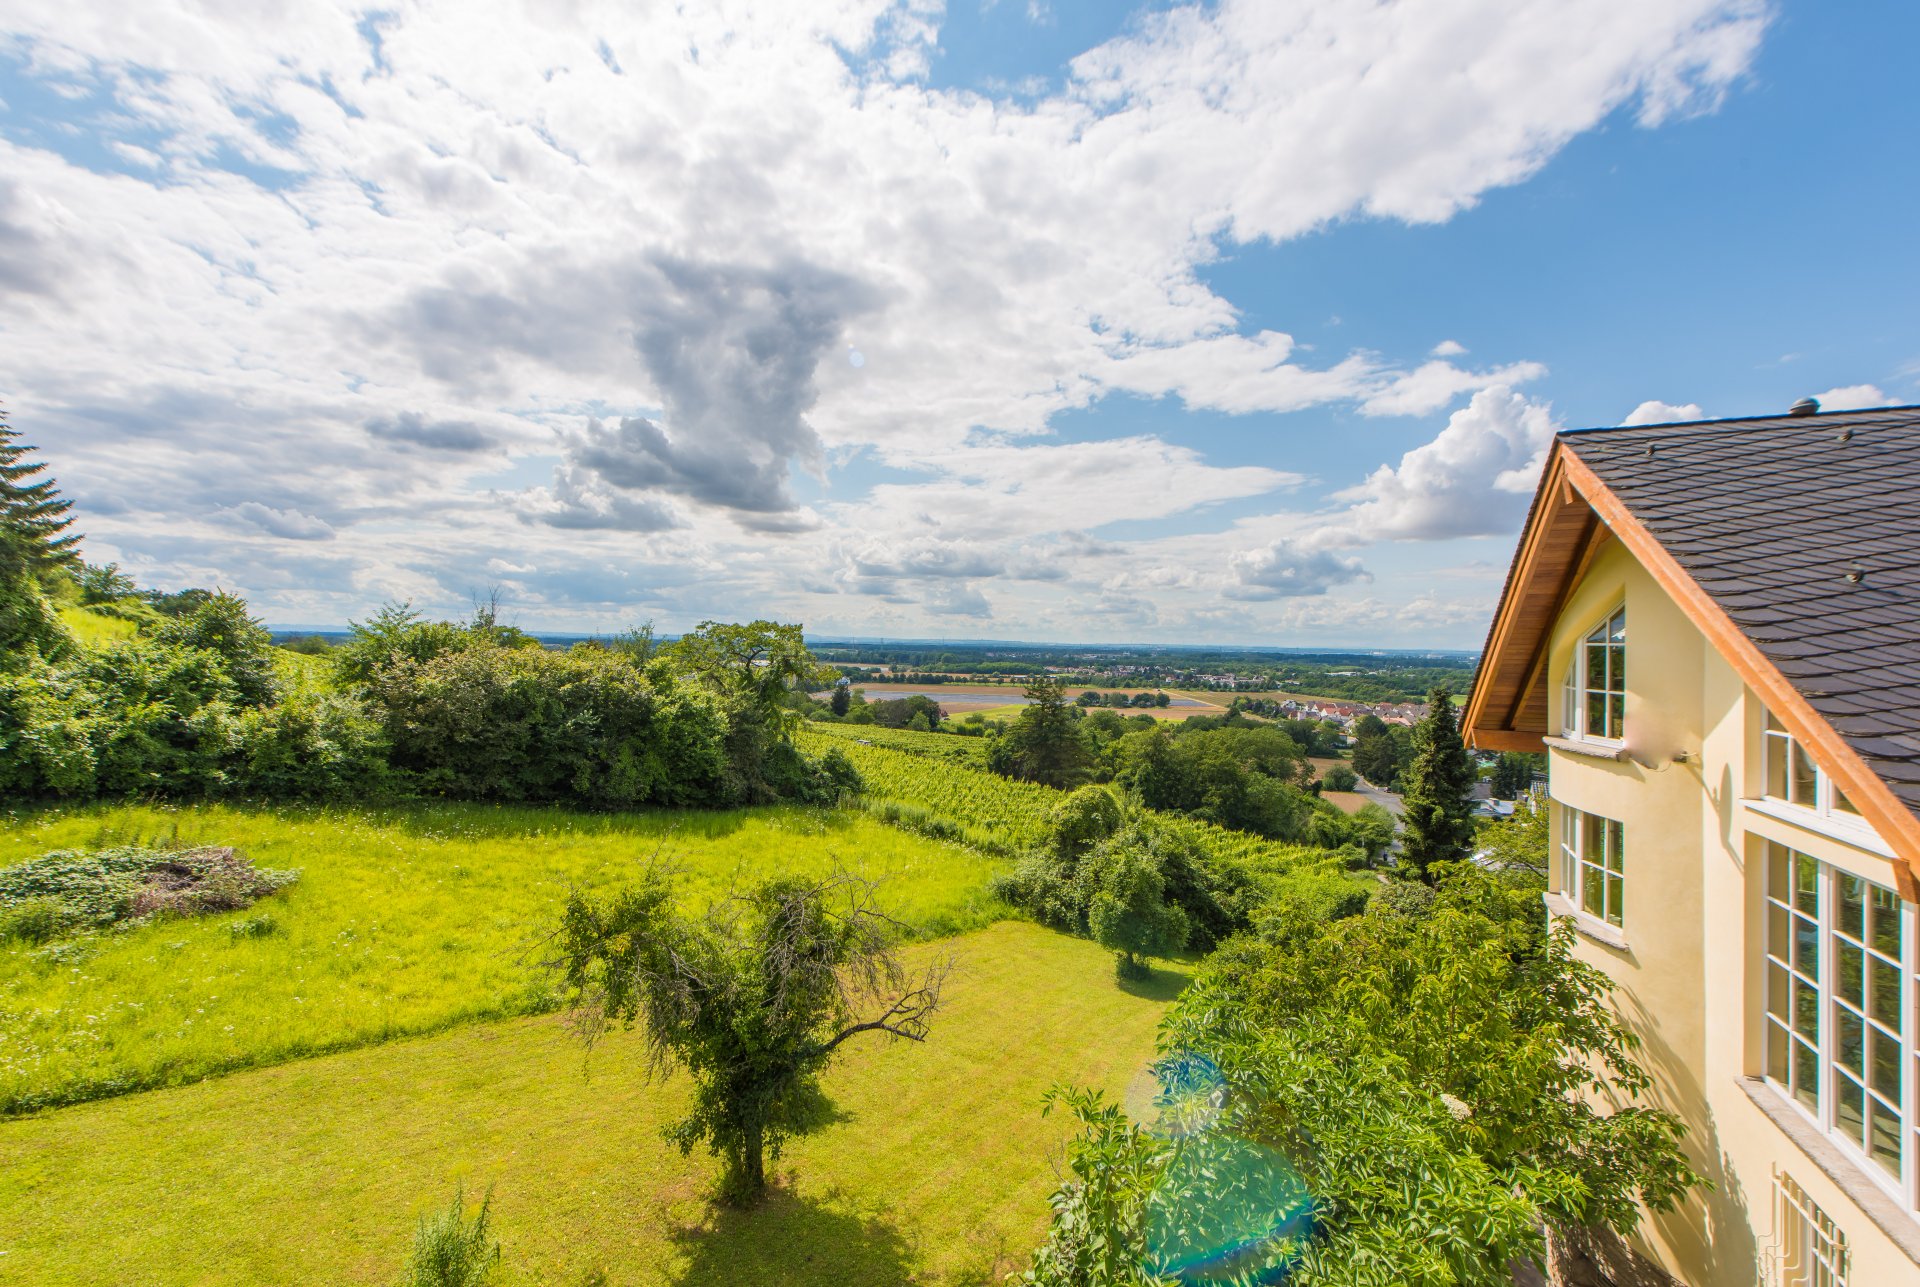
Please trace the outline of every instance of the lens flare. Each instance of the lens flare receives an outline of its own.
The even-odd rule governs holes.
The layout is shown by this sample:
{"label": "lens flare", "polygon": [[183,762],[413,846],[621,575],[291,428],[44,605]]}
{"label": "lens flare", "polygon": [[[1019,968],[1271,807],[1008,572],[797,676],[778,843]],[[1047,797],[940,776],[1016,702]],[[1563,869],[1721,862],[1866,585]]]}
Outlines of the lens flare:
{"label": "lens flare", "polygon": [[1217,1062],[1202,1054],[1183,1051],[1158,1061],[1151,1070],[1155,1086],[1149,1130],[1171,1141],[1175,1152],[1150,1200],[1147,1238],[1153,1269],[1184,1284],[1277,1283],[1285,1279],[1299,1241],[1311,1234],[1315,1203],[1302,1178],[1284,1155],[1237,1128],[1231,1091]]}

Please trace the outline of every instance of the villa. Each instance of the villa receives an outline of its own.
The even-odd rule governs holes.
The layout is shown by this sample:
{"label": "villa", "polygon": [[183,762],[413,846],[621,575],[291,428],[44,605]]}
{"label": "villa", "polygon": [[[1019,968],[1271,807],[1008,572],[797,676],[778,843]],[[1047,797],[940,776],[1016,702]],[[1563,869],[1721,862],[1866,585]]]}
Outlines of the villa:
{"label": "villa", "polygon": [[1920,1282],[1920,407],[1821,414],[1809,400],[1785,416],[1564,432],[1555,439],[1497,610],[1463,725],[1480,750],[1547,751],[1554,844],[1547,907],[1576,925],[1580,956],[1616,980],[1615,1003],[1642,1039],[1655,1102],[1686,1121],[1688,1153],[1713,1184],[1672,1212],[1649,1217],[1611,1272],[1620,1281],[1873,1287]]}

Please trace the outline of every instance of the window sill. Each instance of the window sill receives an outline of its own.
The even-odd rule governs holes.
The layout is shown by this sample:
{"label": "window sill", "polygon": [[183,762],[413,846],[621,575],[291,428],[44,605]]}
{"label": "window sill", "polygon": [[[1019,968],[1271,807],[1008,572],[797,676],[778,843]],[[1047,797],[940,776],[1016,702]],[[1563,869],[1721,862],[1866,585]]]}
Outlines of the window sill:
{"label": "window sill", "polygon": [[1593,916],[1578,907],[1561,893],[1549,891],[1543,894],[1543,901],[1550,917],[1566,917],[1572,921],[1577,932],[1584,937],[1601,945],[1620,951],[1628,951],[1629,945],[1623,930]]}
{"label": "window sill", "polygon": [[1854,824],[1824,816],[1809,808],[1770,798],[1749,798],[1740,801],[1746,810],[1890,859],[1898,857],[1867,823]]}
{"label": "window sill", "polygon": [[1920,1265],[1920,1221],[1902,1209],[1901,1204],[1868,1176],[1792,1104],[1761,1077],[1737,1077],[1741,1089],[1766,1117],[1893,1243],[1913,1262]]}
{"label": "window sill", "polygon": [[1541,739],[1546,746],[1564,753],[1582,757],[1611,761],[1620,761],[1628,757],[1625,744],[1591,739],[1545,736]]}

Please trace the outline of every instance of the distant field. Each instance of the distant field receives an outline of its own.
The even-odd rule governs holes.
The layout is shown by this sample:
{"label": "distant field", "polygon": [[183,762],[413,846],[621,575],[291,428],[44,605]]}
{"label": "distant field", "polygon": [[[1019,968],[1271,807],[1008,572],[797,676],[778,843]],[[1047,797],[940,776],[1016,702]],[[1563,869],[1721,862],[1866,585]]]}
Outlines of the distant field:
{"label": "distant field", "polygon": [[[980,712],[992,718],[1013,718],[1027,703],[1018,685],[950,685],[859,683],[852,686],[865,693],[869,701],[896,699],[917,695],[925,696],[937,702],[950,717]],[[1113,708],[1124,714],[1149,714],[1162,719],[1182,720],[1197,715],[1216,715],[1224,713],[1226,706],[1214,700],[1215,695],[1166,690],[1173,702],[1168,708]],[[1164,690],[1100,688],[1096,692],[1150,693]],[[1075,700],[1084,688],[1072,687],[1064,690],[1067,700]]]}
{"label": "distant field", "polygon": [[[0,1113],[93,1098],[536,1010],[550,1003],[551,981],[539,964],[541,938],[554,926],[569,888],[617,885],[657,855],[680,871],[686,897],[700,903],[773,872],[823,872],[840,865],[885,881],[881,900],[894,915],[930,935],[976,928],[1008,913],[985,889],[1001,862],[978,852],[902,831],[852,812],[803,809],[601,815],[550,809],[431,804],[392,809],[96,807],[26,814],[0,834],[0,866],[60,848],[94,848],[142,840],[239,846],[261,867],[303,869],[300,883],[242,913],[156,923],[86,941],[82,956],[63,960],[17,943],[0,948]],[[237,938],[227,926],[253,914],[271,917],[274,933]]]}
{"label": "distant field", "polygon": [[1162,963],[1143,985],[1116,985],[1110,953],[1087,941],[1011,922],[915,951],[953,952],[959,963],[925,1045],[857,1039],[825,1080],[832,1122],[768,1165],[777,1184],[765,1206],[747,1213],[716,1209],[706,1200],[717,1166],[701,1150],[685,1159],[659,1133],[687,1107],[685,1074],[648,1086],[633,1036],[614,1035],[588,1060],[552,1017],[511,1020],[0,1123],[0,1282],[97,1287],[191,1284],[394,1284],[420,1213],[445,1204],[460,1180],[473,1200],[492,1185],[494,1228],[505,1253],[494,1287],[574,1286],[597,1269],[621,1287],[899,1287],[986,1287],[1021,1267],[1043,1234],[1066,1120],[1039,1116],[1041,1095],[1057,1081],[1093,1085],[1120,1097],[1153,1057],[1155,1027],[1187,970]]}

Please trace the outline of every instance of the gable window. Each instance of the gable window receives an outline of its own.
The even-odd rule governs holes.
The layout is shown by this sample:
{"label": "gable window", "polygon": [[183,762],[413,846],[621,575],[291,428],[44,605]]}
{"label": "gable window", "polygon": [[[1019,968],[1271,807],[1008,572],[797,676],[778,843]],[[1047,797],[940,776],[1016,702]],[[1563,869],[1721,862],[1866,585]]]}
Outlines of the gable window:
{"label": "gable window", "polygon": [[1771,712],[1767,712],[1765,734],[1766,796],[1809,809],[1823,817],[1856,821],[1861,816],[1857,808],[1818,765],[1801,742],[1781,724]]}
{"label": "gable window", "polygon": [[1584,913],[1618,928],[1623,928],[1624,871],[1623,866],[1623,826],[1620,822],[1561,805],[1561,894]]}
{"label": "gable window", "polygon": [[1914,912],[1894,891],[1773,842],[1767,858],[1766,943],[1766,1074],[1866,1171],[1915,1210],[1920,1171],[1916,1166],[1915,1095],[1920,1072],[1911,1021],[1916,964]]}
{"label": "gable window", "polygon": [[1563,728],[1567,737],[1624,740],[1626,644],[1625,609],[1621,607],[1587,633],[1575,648],[1563,690]]}

